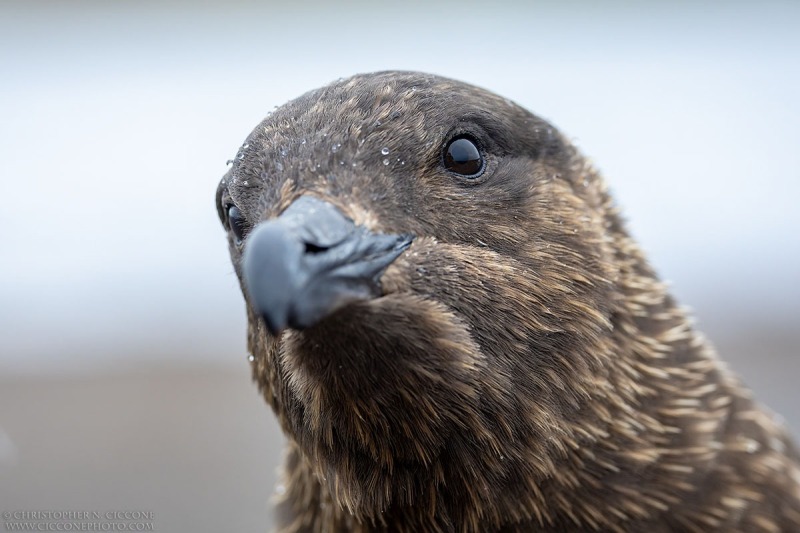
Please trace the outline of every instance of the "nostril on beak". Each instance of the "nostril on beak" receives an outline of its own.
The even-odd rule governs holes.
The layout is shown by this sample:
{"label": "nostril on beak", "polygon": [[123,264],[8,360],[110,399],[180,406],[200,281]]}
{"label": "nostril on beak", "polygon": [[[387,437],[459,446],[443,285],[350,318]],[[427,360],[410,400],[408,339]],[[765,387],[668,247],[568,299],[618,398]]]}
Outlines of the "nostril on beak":
{"label": "nostril on beak", "polygon": [[329,247],[322,246],[309,242],[304,242],[304,253],[312,255],[321,253],[327,251]]}

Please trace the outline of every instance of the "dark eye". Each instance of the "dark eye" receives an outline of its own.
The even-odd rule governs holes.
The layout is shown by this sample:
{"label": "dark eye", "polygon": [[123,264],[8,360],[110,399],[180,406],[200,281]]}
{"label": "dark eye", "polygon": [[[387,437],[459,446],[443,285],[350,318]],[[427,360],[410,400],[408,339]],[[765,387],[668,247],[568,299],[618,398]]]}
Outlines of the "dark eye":
{"label": "dark eye", "polygon": [[459,137],[449,142],[444,151],[444,165],[447,170],[466,177],[472,178],[476,178],[481,174],[484,169],[484,159],[480,151],[476,145],[470,138],[464,137]]}
{"label": "dark eye", "polygon": [[241,243],[244,237],[245,231],[245,219],[238,207],[234,205],[228,205],[227,212],[228,222],[231,230],[234,234],[237,244]]}

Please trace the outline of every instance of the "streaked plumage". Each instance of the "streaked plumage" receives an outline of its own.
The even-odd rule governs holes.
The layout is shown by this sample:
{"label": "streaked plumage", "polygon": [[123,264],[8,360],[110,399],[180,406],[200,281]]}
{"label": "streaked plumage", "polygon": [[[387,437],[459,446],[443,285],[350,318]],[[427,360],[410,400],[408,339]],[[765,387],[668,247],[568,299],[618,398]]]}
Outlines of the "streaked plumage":
{"label": "streaked plumage", "polygon": [[[244,284],[254,378],[276,415],[289,441],[278,507],[281,531],[728,531],[800,531],[800,472],[797,454],[785,431],[732,376],[672,298],[626,230],[599,174],[554,127],[501,97],[455,81],[418,73],[389,72],[357,76],[308,93],[273,112],[250,135],[218,190],[218,206],[225,223],[227,206],[236,205],[243,215],[244,231],[280,215],[301,196],[313,196],[334,206],[355,225],[376,234],[414,235],[413,243],[382,273],[379,297],[352,300],[309,327],[270,335]],[[443,169],[442,150],[459,134],[474,140],[487,160],[484,175],[470,180]],[[242,247],[231,236],[231,254],[241,280]]]}

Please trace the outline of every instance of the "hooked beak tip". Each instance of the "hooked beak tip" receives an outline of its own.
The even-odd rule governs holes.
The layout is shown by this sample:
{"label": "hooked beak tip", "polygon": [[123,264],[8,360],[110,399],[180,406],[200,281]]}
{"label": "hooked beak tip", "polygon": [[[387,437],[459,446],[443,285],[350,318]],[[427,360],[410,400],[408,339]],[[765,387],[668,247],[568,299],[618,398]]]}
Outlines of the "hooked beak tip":
{"label": "hooked beak tip", "polygon": [[274,314],[266,312],[260,312],[259,314],[270,334],[274,337],[278,337],[287,327],[287,320],[281,316],[281,318],[274,316]]}

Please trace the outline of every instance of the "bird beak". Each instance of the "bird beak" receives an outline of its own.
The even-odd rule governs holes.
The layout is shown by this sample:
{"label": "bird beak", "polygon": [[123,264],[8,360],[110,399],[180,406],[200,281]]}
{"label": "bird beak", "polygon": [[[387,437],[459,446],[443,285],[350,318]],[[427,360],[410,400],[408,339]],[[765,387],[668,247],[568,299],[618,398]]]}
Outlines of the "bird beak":
{"label": "bird beak", "polygon": [[288,326],[295,329],[308,328],[351,302],[379,297],[381,293],[379,279],[383,272],[412,242],[413,236],[372,233],[362,226],[357,226],[331,204],[310,196],[302,196],[290,205],[279,217],[257,225],[246,238],[242,266],[244,279],[251,305],[263,318],[270,332],[275,336]]}

